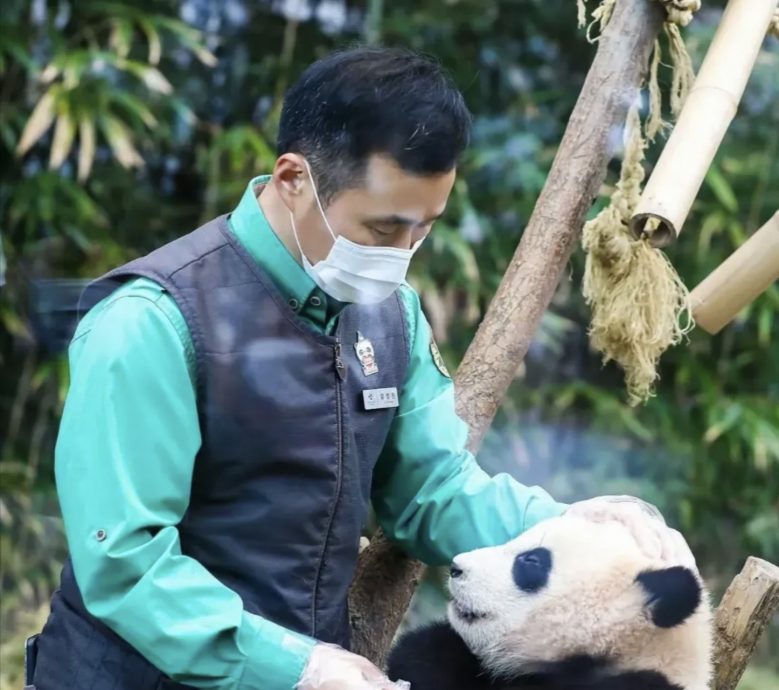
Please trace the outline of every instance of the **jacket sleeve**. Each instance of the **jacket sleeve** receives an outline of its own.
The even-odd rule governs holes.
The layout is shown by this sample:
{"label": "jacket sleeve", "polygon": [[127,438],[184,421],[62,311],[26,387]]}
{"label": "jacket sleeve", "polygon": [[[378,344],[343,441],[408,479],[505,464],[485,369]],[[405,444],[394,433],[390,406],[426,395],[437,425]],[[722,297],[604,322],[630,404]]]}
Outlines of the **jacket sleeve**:
{"label": "jacket sleeve", "polygon": [[402,293],[406,309],[411,351],[407,379],[387,443],[379,459],[374,476],[372,499],[378,521],[388,536],[413,556],[430,565],[448,564],[457,553],[507,542],[541,520],[561,514],[567,506],[555,501],[539,487],[526,487],[505,473],[490,477],[476,462],[472,454],[466,450],[467,425],[456,415],[453,384],[445,368],[437,364],[429,326],[421,310],[418,296],[409,286],[403,286]]}
{"label": "jacket sleeve", "polygon": [[177,527],[187,508],[195,456],[201,443],[193,388],[186,361],[185,343],[190,345],[180,311],[160,308],[169,297],[160,291],[136,286],[125,286],[87,316],[70,347],[71,382],[57,443],[55,465],[57,488],[75,574],[87,609],[172,679],[199,688],[253,690],[291,690],[297,682],[315,642],[244,610],[239,595],[223,585],[197,561],[182,554]]}

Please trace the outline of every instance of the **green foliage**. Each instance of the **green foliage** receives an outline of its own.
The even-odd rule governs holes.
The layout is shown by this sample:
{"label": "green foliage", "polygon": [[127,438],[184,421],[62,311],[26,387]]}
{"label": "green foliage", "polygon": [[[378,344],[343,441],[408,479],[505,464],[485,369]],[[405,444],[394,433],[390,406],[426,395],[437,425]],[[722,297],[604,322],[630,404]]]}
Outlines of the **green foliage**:
{"label": "green foliage", "polygon": [[[570,0],[519,3],[513,0],[394,1],[366,24],[366,3],[349,0],[346,21],[285,18],[272,0],[43,1],[7,0],[0,25],[0,223],[8,282],[0,291],[0,531],[3,626],[35,627],[20,614],[45,603],[64,549],[53,492],[53,445],[67,381],[66,362],[34,347],[36,326],[29,313],[30,279],[90,277],[159,245],[235,205],[249,177],[270,171],[281,96],[292,79],[318,55],[366,36],[438,55],[461,87],[475,116],[473,145],[464,160],[449,210],[416,261],[412,272],[445,358],[454,365],[463,354],[509,262],[540,191],[594,49],[576,28],[576,7]],[[584,257],[577,251],[481,455],[484,466],[542,483],[563,501],[608,491],[636,493],[654,502],[686,533],[716,588],[726,584],[749,553],[779,562],[779,290],[775,285],[716,338],[698,332],[663,358],[657,397],[636,411],[626,407],[620,373],[602,366],[587,345],[588,314],[579,293]],[[779,208],[779,43],[769,38],[735,119],[678,242],[667,251],[688,286],[697,284]],[[711,2],[686,32],[696,65],[709,44],[722,2]],[[616,178],[616,163],[603,193]],[[647,156],[655,160],[661,141]]]}

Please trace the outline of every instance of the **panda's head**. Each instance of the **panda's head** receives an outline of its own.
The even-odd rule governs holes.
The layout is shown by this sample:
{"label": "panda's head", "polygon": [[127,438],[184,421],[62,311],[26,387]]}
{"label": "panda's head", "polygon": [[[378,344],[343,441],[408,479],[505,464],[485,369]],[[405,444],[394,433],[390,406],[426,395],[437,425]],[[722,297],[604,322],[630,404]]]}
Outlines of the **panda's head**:
{"label": "panda's head", "polygon": [[460,555],[453,561],[450,580],[452,600],[449,607],[449,622],[488,671],[497,676],[509,676],[575,656],[586,655],[606,660],[613,669],[660,671],[670,681],[687,690],[707,688],[710,672],[710,617],[708,597],[699,576],[681,565],[654,562],[644,556],[628,531],[618,523],[595,523],[571,515],[544,521],[507,544]]}

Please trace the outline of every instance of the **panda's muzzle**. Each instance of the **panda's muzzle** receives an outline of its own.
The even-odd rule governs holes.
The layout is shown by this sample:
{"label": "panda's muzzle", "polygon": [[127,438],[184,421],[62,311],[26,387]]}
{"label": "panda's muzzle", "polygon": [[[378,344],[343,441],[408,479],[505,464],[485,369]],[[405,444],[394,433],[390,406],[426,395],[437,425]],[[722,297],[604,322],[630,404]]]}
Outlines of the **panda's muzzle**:
{"label": "panda's muzzle", "polygon": [[467,576],[465,567],[461,560],[454,559],[450,567],[450,591],[452,595],[451,608],[457,619],[470,623],[487,618],[488,614],[483,612],[477,611],[463,603],[458,597],[458,591],[463,583],[463,580],[467,580]]}
{"label": "panda's muzzle", "polygon": [[471,609],[465,607],[457,601],[453,599],[452,606],[458,618],[466,622],[470,623],[488,618],[488,614],[480,612],[477,612]]}

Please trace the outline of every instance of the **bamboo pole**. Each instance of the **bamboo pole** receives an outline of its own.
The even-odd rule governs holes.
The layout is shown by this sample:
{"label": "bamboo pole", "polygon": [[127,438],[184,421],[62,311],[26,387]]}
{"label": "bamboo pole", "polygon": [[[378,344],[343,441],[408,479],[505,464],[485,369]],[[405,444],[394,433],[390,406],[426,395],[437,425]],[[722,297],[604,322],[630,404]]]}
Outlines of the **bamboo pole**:
{"label": "bamboo pole", "polygon": [[733,690],[737,685],[760,637],[775,611],[779,610],[779,567],[760,559],[749,557],[740,574],[736,576],[726,591],[714,616],[714,690]]}
{"label": "bamboo pole", "polygon": [[779,278],[779,210],[772,218],[697,286],[690,294],[695,323],[712,335],[717,333],[734,318],[741,310],[755,299]]}
{"label": "bamboo pole", "polygon": [[[714,157],[735,114],[777,6],[777,0],[730,0],[691,91],[670,137],[651,175],[631,221],[631,229],[637,237],[646,234],[651,244],[656,247],[667,245],[678,236]],[[656,229],[651,221],[660,222]]]}
{"label": "bamboo pole", "polygon": [[[612,131],[623,128],[629,106],[634,102],[647,71],[648,59],[667,12],[656,0],[617,0],[611,20],[598,41],[598,48],[545,184],[518,247],[455,378],[458,414],[470,425],[469,448],[475,453],[525,355],[543,314],[551,300],[583,227],[585,216],[604,179],[616,140]],[[380,530],[361,554],[356,579],[350,593],[353,649],[381,666],[421,572],[422,564],[399,553]]]}

